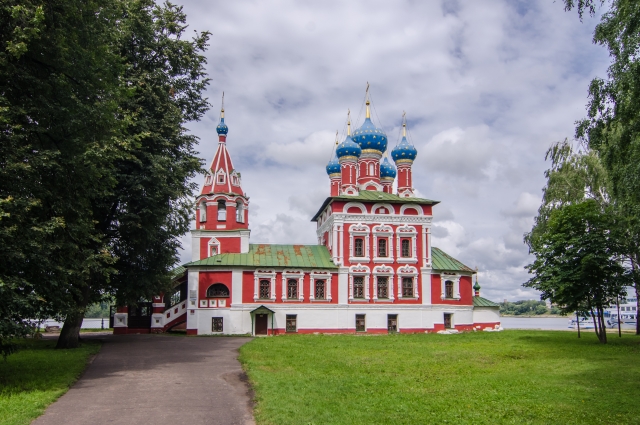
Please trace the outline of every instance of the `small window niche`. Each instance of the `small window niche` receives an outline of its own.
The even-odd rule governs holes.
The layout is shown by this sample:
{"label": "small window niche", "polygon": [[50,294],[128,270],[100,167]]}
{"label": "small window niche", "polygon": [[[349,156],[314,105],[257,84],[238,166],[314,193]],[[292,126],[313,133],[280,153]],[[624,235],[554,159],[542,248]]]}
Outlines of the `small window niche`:
{"label": "small window niche", "polygon": [[355,318],[355,322],[356,332],[365,332],[366,330],[365,315],[363,314],[356,314]]}
{"label": "small window niche", "polygon": [[207,220],[207,210],[206,201],[202,201],[198,206],[199,212],[199,222],[206,222]]}
{"label": "small window niche", "polygon": [[221,317],[213,317],[212,320],[212,332],[223,332],[223,318]]}
{"label": "small window niche", "polygon": [[289,333],[296,333],[297,331],[297,315],[286,315],[286,332]]}
{"label": "small window niche", "polygon": [[398,331],[398,315],[396,314],[388,314],[388,332],[391,333],[397,333]]}
{"label": "small window niche", "polygon": [[226,201],[224,200],[219,200],[217,204],[218,206],[218,221],[226,221],[226,212],[227,214],[226,207]]}
{"label": "small window niche", "polygon": [[449,313],[444,313],[444,325],[445,329],[452,329],[453,325],[452,327],[453,320],[452,319],[453,314]]}

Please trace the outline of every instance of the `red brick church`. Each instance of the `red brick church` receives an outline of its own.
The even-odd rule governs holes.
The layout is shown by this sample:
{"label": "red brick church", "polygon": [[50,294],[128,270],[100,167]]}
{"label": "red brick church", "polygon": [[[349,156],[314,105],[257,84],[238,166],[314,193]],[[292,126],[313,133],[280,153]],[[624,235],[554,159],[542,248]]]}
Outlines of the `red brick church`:
{"label": "red brick church", "polygon": [[228,128],[222,111],[217,131],[218,147],[195,203],[196,226],[192,231],[192,261],[175,270],[175,293],[155,297],[151,302],[118,309],[113,318],[114,333],[164,332],[173,328],[183,328],[190,335],[219,334],[347,333],[434,332],[450,329],[462,331],[492,329],[500,325],[498,305],[480,296],[478,283],[473,283],[474,270],[431,244],[431,231],[434,207],[440,202],[414,196],[412,166],[418,151],[407,139],[405,119],[402,140],[389,152],[394,164],[389,161],[387,134],[372,122],[368,97],[364,123],[352,133],[350,120],[345,140],[336,146],[333,158],[326,167],[330,182],[330,193],[311,220],[316,223],[318,244],[314,245],[250,244],[249,199],[242,186],[241,173],[234,167],[227,145]]}

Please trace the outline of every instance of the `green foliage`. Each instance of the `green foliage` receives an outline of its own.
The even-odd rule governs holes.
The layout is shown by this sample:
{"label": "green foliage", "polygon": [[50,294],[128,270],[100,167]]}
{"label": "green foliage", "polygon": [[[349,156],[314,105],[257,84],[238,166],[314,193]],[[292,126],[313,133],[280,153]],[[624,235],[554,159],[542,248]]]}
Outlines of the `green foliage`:
{"label": "green foliage", "polygon": [[19,351],[0,363],[0,423],[8,425],[26,425],[43,413],[46,407],[67,391],[72,384],[76,381],[85,368],[89,357],[97,353],[100,348],[100,344],[94,341],[83,343],[79,349],[71,351],[67,350],[54,350],[55,342],[50,340],[35,340],[29,339],[18,341]]}
{"label": "green foliage", "polygon": [[109,318],[111,304],[108,302],[98,302],[100,303],[95,303],[87,307],[84,318]]}
{"label": "green foliage", "polygon": [[564,314],[575,311],[587,311],[601,324],[595,328],[602,342],[606,342],[606,333],[602,315],[605,308],[616,301],[618,296],[625,293],[625,286],[628,282],[626,269],[620,264],[624,249],[612,216],[594,200],[586,200],[582,202],[563,206],[552,211],[546,224],[545,232],[537,236],[530,245],[530,252],[536,256],[535,261],[526,267],[533,277],[523,285],[541,291],[541,298],[550,300],[558,305]]}
{"label": "green foliage", "polygon": [[66,317],[60,346],[76,346],[79,326],[88,306],[112,297],[122,304],[158,293],[169,284],[168,272],[178,260],[179,237],[189,229],[190,202],[195,186],[188,182],[202,167],[194,149],[196,138],[188,134],[184,123],[200,118],[209,105],[202,95],[207,84],[203,54],[209,34],[202,33],[189,40],[183,38],[186,17],[180,8],[171,4],[156,5],[152,0],[32,0],[18,1],[5,0],[0,3],[0,340],[26,333],[24,318]]}
{"label": "green foliage", "polygon": [[[600,23],[596,26],[593,42],[606,47],[612,59],[606,78],[594,78],[589,87],[589,102],[587,106],[587,118],[577,123],[576,136],[599,153],[611,181],[612,195],[626,231],[625,238],[637,295],[640,288],[640,218],[640,104],[640,39],[640,3],[632,0],[612,0],[602,15]],[[594,0],[564,0],[567,11],[576,8],[581,17],[584,12],[595,15],[597,6],[603,6],[606,2]],[[640,334],[640,321],[636,331]]]}
{"label": "green foliage", "polygon": [[640,368],[636,359],[640,353],[639,337],[632,336],[612,341],[609,345],[599,345],[593,333],[586,333],[578,340],[572,332],[505,331],[498,333],[468,333],[456,335],[392,335],[386,336],[290,335],[272,338],[257,338],[240,348],[240,359],[253,385],[256,396],[256,423],[261,424],[424,424],[430,423],[471,424],[585,424],[606,422],[637,423],[636,391]]}
{"label": "green foliage", "polygon": [[521,300],[513,302],[506,302],[500,303],[500,314],[505,315],[541,315],[546,314],[550,311],[548,310],[545,301],[527,300]]}

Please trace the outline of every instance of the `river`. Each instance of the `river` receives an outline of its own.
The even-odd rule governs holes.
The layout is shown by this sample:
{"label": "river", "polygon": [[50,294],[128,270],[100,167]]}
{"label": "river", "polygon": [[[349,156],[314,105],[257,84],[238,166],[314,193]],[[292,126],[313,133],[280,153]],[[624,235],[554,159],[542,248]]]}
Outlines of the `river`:
{"label": "river", "polygon": [[503,316],[501,319],[501,324],[504,329],[531,329],[554,330],[573,330],[568,328],[568,325],[570,321],[570,317],[515,317],[511,316],[507,317]]}

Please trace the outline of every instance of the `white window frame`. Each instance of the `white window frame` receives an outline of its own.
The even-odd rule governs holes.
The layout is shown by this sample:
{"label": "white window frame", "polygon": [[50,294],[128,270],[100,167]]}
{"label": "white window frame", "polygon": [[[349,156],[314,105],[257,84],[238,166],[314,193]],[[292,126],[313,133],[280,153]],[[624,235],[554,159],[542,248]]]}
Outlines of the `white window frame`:
{"label": "white window frame", "polygon": [[[404,224],[401,226],[397,226],[396,231],[397,259],[397,263],[408,264],[418,264],[417,249],[417,237],[418,233],[415,227]],[[410,239],[411,257],[402,257],[401,239]]]}
{"label": "white window frame", "polygon": [[[368,262],[370,261],[370,234],[371,230],[368,226],[360,223],[350,225],[349,230],[349,236],[350,240],[349,245],[349,259],[351,263]],[[355,244],[354,240],[357,236],[364,240],[364,257],[355,257]]]}
{"label": "white window frame", "polygon": [[[457,274],[440,274],[441,286],[441,300],[460,300],[460,280],[463,275]],[[445,281],[453,281],[453,292],[454,298],[445,298],[446,291],[445,290]]]}
{"label": "white window frame", "polygon": [[413,278],[413,289],[414,297],[407,299],[419,299],[419,292],[418,271],[415,267],[409,265],[405,265],[397,269],[397,298],[402,300],[402,278],[410,277]]}
{"label": "white window frame", "polygon": [[378,300],[378,288],[377,281],[378,277],[387,277],[389,286],[387,289],[390,298],[385,299],[381,299],[385,302],[392,302],[395,300],[394,293],[394,286],[393,281],[394,271],[392,267],[383,265],[374,267],[373,271],[374,283],[373,292],[373,300],[376,301]]}
{"label": "white window frame", "polygon": [[[267,302],[276,302],[276,297],[275,284],[276,274],[275,270],[256,270],[254,273],[254,301]],[[270,299],[263,299],[259,298],[259,284],[260,280],[270,280]]]}
{"label": "white window frame", "polygon": [[[211,257],[220,254],[220,242],[214,237],[213,237],[209,240],[208,245],[208,257]],[[212,249],[215,248],[217,253],[213,254],[212,253]]]}
{"label": "white window frame", "polygon": [[[332,276],[331,272],[321,271],[317,271],[315,270],[310,273],[310,301],[315,302],[329,302],[332,300],[331,283]],[[325,299],[315,299],[315,280],[325,280]]]}
{"label": "white window frame", "polygon": [[[301,270],[286,270],[282,272],[282,296],[281,298],[283,302],[302,302],[304,299],[303,283],[304,277],[304,272]],[[287,297],[288,289],[288,280],[293,279],[297,280],[297,285],[298,299],[290,299]]]}
{"label": "white window frame", "polygon": [[[369,267],[359,264],[355,266],[351,266],[349,270],[349,301],[356,302],[369,302],[370,299],[369,294],[370,275],[370,271]],[[364,282],[364,298],[354,298],[354,294],[353,285],[354,285],[353,278],[357,276],[363,277]]]}
{"label": "white window frame", "polygon": [[244,223],[245,206],[242,200],[238,200],[235,202],[236,210],[236,222],[239,223]]}
{"label": "white window frame", "polygon": [[[393,262],[394,255],[393,242],[393,228],[388,225],[382,224],[373,227],[373,245],[375,250],[374,254],[373,263],[386,263]],[[378,239],[383,238],[387,239],[387,257],[378,257]]]}
{"label": "white window frame", "polygon": [[[215,184],[217,185],[226,184],[226,176],[224,171],[222,170],[220,170],[216,175]],[[222,181],[220,181],[220,177],[222,177]]]}

